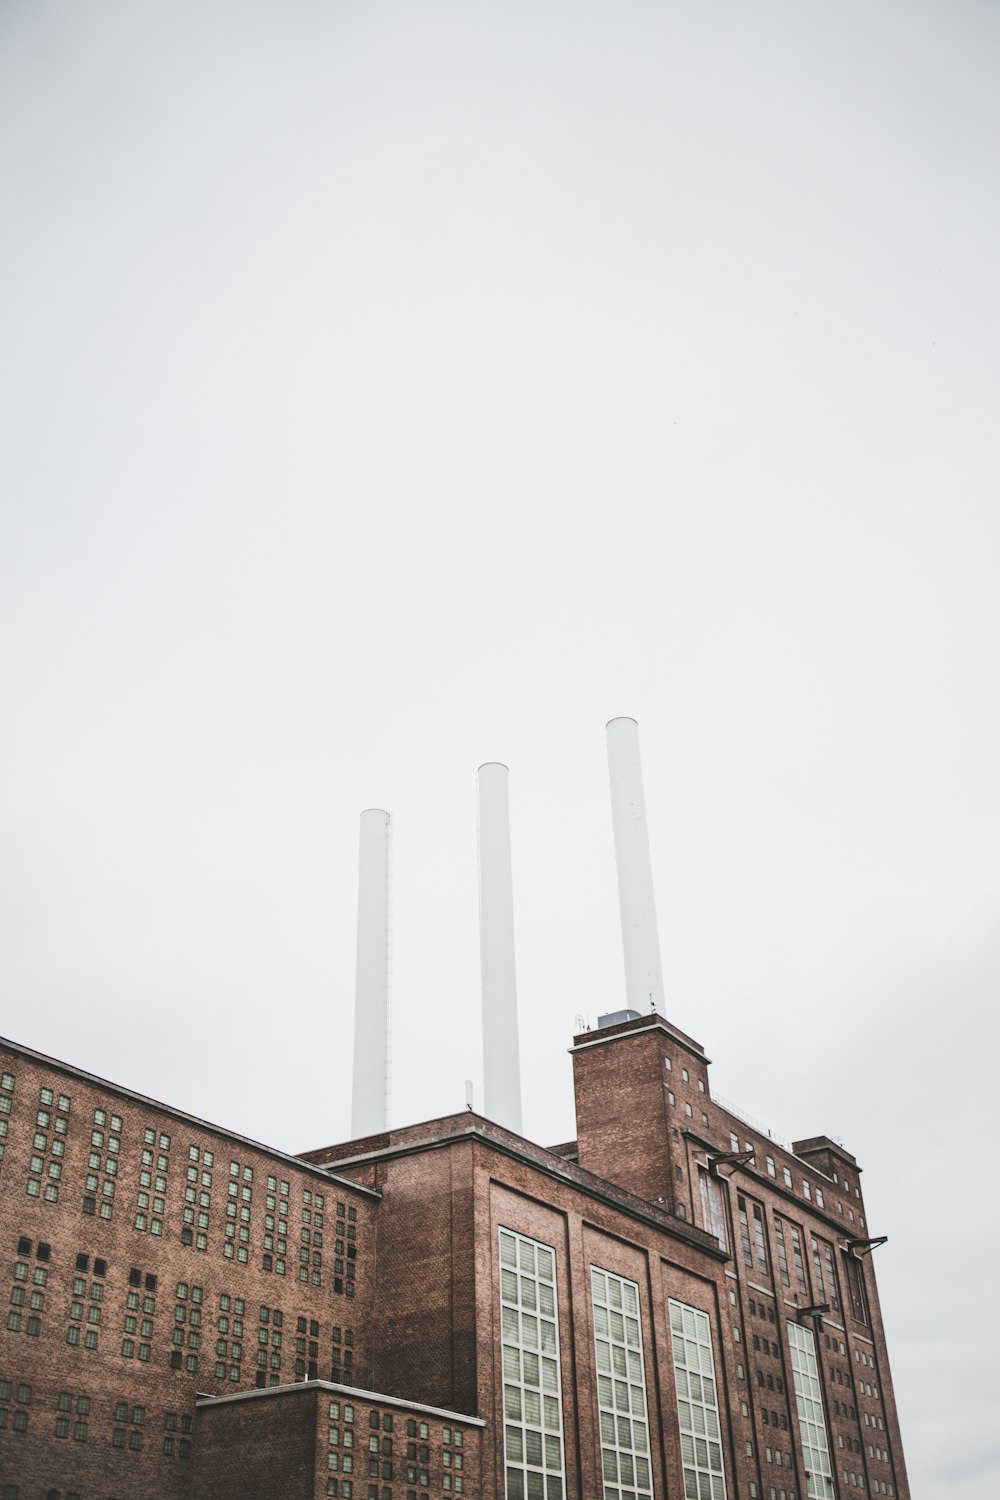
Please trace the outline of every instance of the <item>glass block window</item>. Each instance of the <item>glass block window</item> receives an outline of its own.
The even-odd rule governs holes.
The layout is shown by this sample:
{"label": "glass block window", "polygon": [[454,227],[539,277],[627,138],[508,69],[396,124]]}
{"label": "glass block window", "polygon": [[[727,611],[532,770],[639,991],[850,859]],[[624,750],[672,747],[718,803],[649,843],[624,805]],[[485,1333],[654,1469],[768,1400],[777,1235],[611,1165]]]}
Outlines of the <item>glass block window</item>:
{"label": "glass block window", "polygon": [[643,1353],[639,1313],[638,1284],[593,1266],[591,1274],[604,1489],[603,1500],[652,1500]]}
{"label": "glass block window", "polygon": [[505,1500],[563,1500],[565,1479],[562,1438],[562,1416],[554,1253],[552,1248],[502,1227],[499,1233],[504,1415],[505,1419]]}
{"label": "glass block window", "polygon": [[669,1304],[681,1447],[685,1500],[727,1500],[720,1433],[719,1413],[710,1324],[706,1313],[672,1299]]}
{"label": "glass block window", "polygon": [[827,1439],[825,1419],[813,1331],[796,1322],[788,1321],[788,1330],[794,1386],[805,1469],[807,1476],[807,1493],[811,1500],[834,1500],[835,1491]]}

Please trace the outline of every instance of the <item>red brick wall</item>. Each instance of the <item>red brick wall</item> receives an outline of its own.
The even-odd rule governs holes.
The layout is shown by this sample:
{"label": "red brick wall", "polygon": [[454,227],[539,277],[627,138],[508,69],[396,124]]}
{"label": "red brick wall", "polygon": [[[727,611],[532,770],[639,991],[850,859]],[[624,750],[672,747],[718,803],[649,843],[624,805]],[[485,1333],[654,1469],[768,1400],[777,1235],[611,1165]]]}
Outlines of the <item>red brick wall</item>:
{"label": "red brick wall", "polygon": [[[803,1307],[827,1298],[815,1277],[810,1240],[834,1246],[841,1307],[829,1313],[817,1342],[831,1442],[831,1460],[842,1486],[845,1472],[862,1475],[871,1494],[891,1483],[896,1496],[909,1495],[871,1259],[868,1255],[856,1261],[865,1286],[870,1323],[855,1319],[847,1282],[846,1241],[872,1234],[860,1188],[860,1170],[854,1157],[826,1136],[809,1137],[791,1151],[710,1099],[706,1058],[662,1019],[646,1017],[575,1038],[574,1065],[580,1164],[649,1197],[669,1170],[675,1211],[705,1227],[698,1179],[713,1155],[752,1148],[753,1162],[719,1169],[733,1184],[719,1189],[728,1195],[734,1268],[721,1312],[730,1320],[724,1351],[732,1380],[742,1380],[748,1388],[735,1398],[733,1448],[738,1471],[764,1487],[789,1488],[787,1467],[766,1461],[767,1449],[789,1453],[799,1463],[797,1420],[790,1394],[786,1323]],[[776,1276],[776,1215],[785,1223],[791,1261],[790,1225],[798,1228],[805,1264],[806,1292],[768,1280],[770,1298],[760,1295],[760,1276],[744,1267],[737,1214],[737,1192],[761,1204],[765,1213],[770,1277]],[[748,1310],[751,1299],[756,1307],[769,1307],[776,1321],[766,1330]],[[765,1373],[764,1399],[757,1382],[758,1368]],[[753,1360],[755,1332],[763,1358]],[[764,1339],[776,1353],[763,1356]],[[776,1439],[771,1414],[779,1416]]]}
{"label": "red brick wall", "polygon": [[193,1500],[324,1500],[328,1478],[335,1479],[342,1495],[345,1479],[352,1485],[354,1500],[366,1500],[369,1484],[388,1487],[401,1497],[409,1487],[427,1494],[473,1500],[480,1496],[480,1428],[451,1413],[433,1413],[338,1387],[310,1384],[242,1399],[200,1403],[198,1413],[199,1462]]}
{"label": "red brick wall", "polygon": [[200,1408],[197,1416],[198,1460],[192,1500],[312,1500],[325,1489],[325,1452],[322,1476],[317,1473],[317,1429],[321,1413],[325,1420],[325,1406],[318,1398],[315,1386],[296,1391],[292,1399],[280,1393]]}
{"label": "red brick wall", "polygon": [[582,1045],[573,1055],[579,1166],[608,1179],[650,1201],[661,1199],[673,1205],[675,1190],[671,1141],[666,1116],[669,1079],[663,1064],[663,1040],[659,1031],[646,1029],[617,1041],[593,1045],[600,1032],[576,1039]]}
{"label": "red brick wall", "polygon": [[[334,1326],[357,1330],[353,1381],[369,1384],[374,1200],[198,1123],[6,1049],[0,1054],[0,1072],[14,1076],[0,1175],[0,1379],[31,1386],[27,1432],[13,1430],[15,1402],[1,1403],[9,1411],[7,1426],[0,1429],[0,1473],[32,1495],[51,1487],[121,1500],[152,1494],[165,1499],[190,1493],[193,1458],[181,1458],[180,1418],[193,1416],[195,1393],[254,1387],[260,1307],[278,1308],[283,1314],[279,1370],[265,1372],[285,1382],[296,1379],[296,1360],[301,1358],[308,1373],[310,1345],[315,1345],[318,1374],[330,1378]],[[206,1251],[181,1245],[188,1165],[197,1169],[197,1193],[206,1149],[214,1153]],[[267,1178],[289,1182],[286,1275],[263,1271]],[[297,1280],[305,1193],[323,1192],[323,1235],[319,1286]],[[355,1209],[357,1269],[353,1299],[334,1291],[337,1202]],[[248,1263],[225,1259],[228,1183],[237,1182],[237,1214],[243,1205],[244,1167],[252,1168]],[[244,1299],[240,1379],[232,1381],[233,1310],[229,1311],[225,1377],[216,1376],[221,1295]],[[135,1229],[140,1171],[167,1177],[159,1236]],[[55,1438],[59,1396],[69,1392],[74,1410],[80,1396],[90,1401],[85,1442]],[[83,1212],[84,1196],[101,1197],[100,1184],[114,1180],[113,1216],[109,1221]],[[171,1369],[177,1306],[185,1308],[182,1369]],[[201,1287],[200,1326],[191,1327],[192,1300],[176,1299],[177,1283]],[[11,1292],[26,1290],[21,1330],[7,1328]],[[115,1405],[123,1400],[145,1416],[142,1426],[115,1421]],[[30,1177],[58,1188],[58,1201],[27,1196]],[[91,1141],[95,1110],[105,1109],[104,1141],[98,1150]],[[36,1334],[27,1332],[31,1292],[42,1292]],[[121,1116],[120,1150],[109,1154],[110,1115]],[[74,1302],[81,1305],[79,1345],[67,1344]],[[60,1095],[70,1100],[65,1135],[54,1129]],[[100,1157],[97,1194],[86,1188],[92,1151]],[[87,1330],[98,1332],[98,1348],[83,1344]],[[106,1261],[106,1276],[93,1276],[95,1258]],[[121,1346],[131,1336],[136,1357],[125,1358]],[[41,1104],[40,1089],[52,1088],[53,1106]],[[49,1126],[38,1126],[37,1111],[49,1108]],[[88,1256],[88,1272],[76,1272],[77,1255]],[[126,1431],[121,1449],[112,1446],[115,1429]],[[140,1342],[150,1345],[148,1362],[137,1357]],[[48,1261],[37,1259],[39,1242],[50,1247]],[[100,1324],[87,1324],[89,1307],[97,1308]],[[48,1162],[57,1161],[62,1175],[48,1177]],[[61,1158],[51,1153],[54,1140],[66,1143]],[[73,1293],[78,1273],[86,1283],[82,1296]],[[109,1159],[118,1162],[113,1179],[103,1170]],[[40,1157],[42,1174],[31,1172],[31,1156]],[[153,1297],[154,1313],[143,1314],[143,1299]],[[23,1236],[32,1247],[27,1255],[17,1254]],[[154,1163],[146,1168],[141,1153],[152,1149]],[[36,1133],[46,1139],[46,1149],[35,1152]],[[164,1438],[173,1438],[174,1454],[164,1454]],[[17,1266],[27,1267],[27,1282],[17,1281]],[[183,1367],[188,1356],[197,1357],[197,1371]],[[230,1179],[230,1161],[238,1162],[240,1177]],[[155,1167],[160,1155],[169,1161],[165,1174]],[[130,1286],[130,1271],[140,1272],[140,1286]],[[192,1144],[200,1152],[198,1164],[188,1160]],[[153,1147],[144,1142],[144,1130],[156,1134]],[[141,1337],[145,1315],[151,1323],[149,1337]],[[134,1334],[125,1330],[127,1316],[136,1319]],[[297,1318],[306,1318],[304,1335],[297,1333]],[[169,1149],[160,1150],[160,1135],[169,1136]],[[36,1273],[44,1272],[45,1286],[35,1285]],[[101,1302],[91,1300],[96,1281]]]}
{"label": "red brick wall", "polygon": [[377,1269],[374,1322],[372,1387],[400,1397],[471,1414],[476,1412],[475,1345],[474,1225],[472,1207],[472,1144],[460,1143],[449,1148],[405,1156],[380,1166],[377,1179],[382,1198],[376,1223],[374,1259]]}
{"label": "red brick wall", "polygon": [[[637,1281],[640,1287],[656,1495],[664,1496],[663,1435],[666,1428],[660,1409],[660,1345],[669,1338],[661,1279],[691,1302],[696,1294],[712,1301],[724,1280],[724,1266],[686,1243],[594,1200],[570,1184],[559,1184],[529,1166],[499,1155],[482,1144],[477,1148],[477,1259],[480,1411],[488,1423],[484,1439],[484,1500],[503,1497],[502,1376],[499,1324],[499,1268],[497,1245],[500,1226],[548,1244],[555,1249],[568,1500],[587,1500],[602,1489],[596,1394],[590,1268],[593,1263]],[[677,1468],[671,1474],[670,1493],[677,1493]]]}

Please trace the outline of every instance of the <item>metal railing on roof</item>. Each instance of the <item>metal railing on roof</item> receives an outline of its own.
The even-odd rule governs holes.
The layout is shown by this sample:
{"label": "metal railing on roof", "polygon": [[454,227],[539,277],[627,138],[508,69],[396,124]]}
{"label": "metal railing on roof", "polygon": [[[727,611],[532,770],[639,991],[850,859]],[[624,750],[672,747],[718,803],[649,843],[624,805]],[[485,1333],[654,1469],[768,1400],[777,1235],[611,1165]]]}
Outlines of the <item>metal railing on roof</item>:
{"label": "metal railing on roof", "polygon": [[740,1107],[723,1097],[713,1093],[712,1097],[715,1103],[763,1136],[790,1153],[792,1153],[791,1142],[776,1134],[768,1127]]}

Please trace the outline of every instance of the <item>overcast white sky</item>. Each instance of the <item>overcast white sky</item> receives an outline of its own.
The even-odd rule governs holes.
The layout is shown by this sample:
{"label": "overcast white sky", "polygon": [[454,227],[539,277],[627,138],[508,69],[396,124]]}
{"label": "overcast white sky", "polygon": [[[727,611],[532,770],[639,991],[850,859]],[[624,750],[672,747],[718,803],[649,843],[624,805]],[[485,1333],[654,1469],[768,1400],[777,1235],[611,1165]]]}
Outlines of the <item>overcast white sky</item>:
{"label": "overcast white sky", "polygon": [[623,991],[603,723],[617,713],[639,719],[670,1018],[707,1045],[715,1090],[786,1136],[835,1133],[862,1161],[884,1308],[913,1489],[924,1500],[994,1500],[1000,1486],[995,1335],[981,1283],[999,1227],[987,1146],[995,1137],[1000,721],[997,698],[1000,11],[987,1],[819,3],[301,0],[153,4],[0,0],[0,532],[2,1029],[15,1038],[275,1145],[304,1150],[348,1134],[358,812],[378,804],[394,813],[395,1122],[461,1109],[479,1059],[475,767],[494,757],[510,764],[526,1133],[543,1144],[573,1136],[569,1043],[576,1017],[619,1007]]}

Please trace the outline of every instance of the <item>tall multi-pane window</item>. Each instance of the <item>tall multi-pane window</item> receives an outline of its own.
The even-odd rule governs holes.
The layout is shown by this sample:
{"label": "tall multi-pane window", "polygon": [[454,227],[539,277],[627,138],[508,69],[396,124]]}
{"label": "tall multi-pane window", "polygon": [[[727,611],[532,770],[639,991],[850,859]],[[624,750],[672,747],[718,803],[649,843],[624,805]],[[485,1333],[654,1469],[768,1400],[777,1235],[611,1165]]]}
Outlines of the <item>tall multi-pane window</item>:
{"label": "tall multi-pane window", "polygon": [[789,1321],[788,1329],[792,1371],[809,1500],[834,1500],[835,1491],[829,1452],[814,1335],[813,1331],[796,1322]]}
{"label": "tall multi-pane window", "polygon": [[782,1221],[779,1217],[775,1215],[774,1224],[779,1268],[782,1284],[790,1287],[790,1279],[787,1252]]}
{"label": "tall multi-pane window", "polygon": [[565,1473],[563,1455],[561,1393],[554,1253],[552,1248],[502,1227],[499,1232],[505,1448],[506,1500],[563,1500]]}
{"label": "tall multi-pane window", "polygon": [[699,1173],[703,1220],[704,1227],[717,1238],[722,1249],[727,1250],[727,1242],[725,1216],[720,1185],[703,1170]]}
{"label": "tall multi-pane window", "polygon": [[866,1326],[869,1321],[862,1264],[855,1256],[848,1254],[846,1258],[852,1315],[854,1319]]}
{"label": "tall multi-pane window", "polygon": [[741,1195],[738,1199],[738,1213],[744,1263],[752,1271],[754,1264],[746,1200]]}
{"label": "tall multi-pane window", "polygon": [[671,1298],[669,1305],[680,1433],[685,1500],[727,1500],[720,1432],[718,1400],[709,1320],[706,1314]]}
{"label": "tall multi-pane window", "polygon": [[799,1293],[804,1296],[808,1295],[801,1236],[797,1227],[789,1222],[788,1228],[791,1238],[796,1281]]}
{"label": "tall multi-pane window", "polygon": [[593,1266],[591,1272],[604,1489],[603,1500],[652,1500],[644,1368],[637,1283]]}
{"label": "tall multi-pane window", "polygon": [[840,1303],[837,1278],[832,1248],[827,1242],[821,1241],[827,1273],[827,1278],[832,1312],[840,1313]]}
{"label": "tall multi-pane window", "polygon": [[815,1238],[811,1237],[810,1242],[811,1246],[814,1277],[814,1288],[821,1302],[827,1302],[829,1298],[825,1282],[824,1267],[819,1245]]}
{"label": "tall multi-pane window", "polygon": [[757,1268],[760,1274],[766,1278],[769,1274],[764,1228],[763,1213],[761,1206],[755,1203],[752,1205],[754,1241],[757,1260]]}

